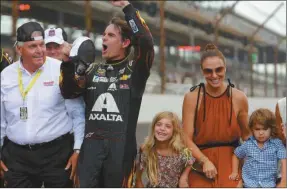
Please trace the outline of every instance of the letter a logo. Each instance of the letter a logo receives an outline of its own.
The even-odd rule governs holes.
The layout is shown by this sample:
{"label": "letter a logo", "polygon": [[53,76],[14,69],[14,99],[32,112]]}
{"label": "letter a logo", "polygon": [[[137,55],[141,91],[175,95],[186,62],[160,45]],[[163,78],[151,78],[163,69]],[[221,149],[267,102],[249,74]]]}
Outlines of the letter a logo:
{"label": "letter a logo", "polygon": [[[106,112],[113,113],[111,112],[115,113],[119,113],[119,110],[115,101],[113,97],[110,93],[104,93],[100,95],[96,101],[92,109],[92,111],[102,112],[102,108],[103,110],[104,108],[108,111]],[[105,102],[106,100],[106,104]]]}

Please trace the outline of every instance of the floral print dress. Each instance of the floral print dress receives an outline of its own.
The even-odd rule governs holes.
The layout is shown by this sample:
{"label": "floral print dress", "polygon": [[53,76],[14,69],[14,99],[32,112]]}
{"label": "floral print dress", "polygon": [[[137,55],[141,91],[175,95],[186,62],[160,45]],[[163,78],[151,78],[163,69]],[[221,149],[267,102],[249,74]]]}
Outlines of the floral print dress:
{"label": "floral print dress", "polygon": [[[146,186],[147,187],[151,188],[152,187],[158,187],[162,188],[166,187],[170,188],[174,188],[178,187],[179,180],[182,173],[184,169],[187,165],[192,165],[193,161],[194,163],[194,158],[191,156],[189,157],[184,154],[185,153],[181,153],[177,155],[169,156],[157,155],[158,161],[158,176],[157,174],[158,180],[158,184],[155,186],[148,182]],[[139,156],[139,166],[140,170],[145,171],[146,171],[146,156],[144,153],[140,153]]]}

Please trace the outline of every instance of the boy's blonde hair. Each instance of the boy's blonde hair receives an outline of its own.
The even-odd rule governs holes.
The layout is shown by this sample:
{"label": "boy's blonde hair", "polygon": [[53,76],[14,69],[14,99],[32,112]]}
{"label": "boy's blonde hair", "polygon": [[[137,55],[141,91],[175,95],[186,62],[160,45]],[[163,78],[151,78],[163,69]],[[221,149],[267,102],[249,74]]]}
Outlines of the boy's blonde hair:
{"label": "boy's blonde hair", "polygon": [[256,124],[258,124],[262,125],[266,129],[270,128],[271,130],[271,136],[275,138],[278,137],[278,131],[276,125],[276,118],[274,113],[268,109],[262,108],[256,110],[251,114],[248,125],[251,131]]}
{"label": "boy's blonde hair", "polygon": [[146,161],[147,175],[151,184],[153,185],[157,185],[158,178],[157,177],[157,172],[158,168],[157,163],[157,153],[155,148],[156,142],[155,136],[154,133],[155,126],[157,122],[164,118],[170,119],[172,123],[173,127],[173,134],[170,140],[169,145],[169,146],[174,152],[179,153],[184,149],[185,145],[183,138],[183,133],[181,127],[180,121],[178,117],[175,113],[167,111],[157,113],[153,120],[151,126],[149,135],[145,140],[144,144],[142,145],[142,149],[143,153],[147,156]]}

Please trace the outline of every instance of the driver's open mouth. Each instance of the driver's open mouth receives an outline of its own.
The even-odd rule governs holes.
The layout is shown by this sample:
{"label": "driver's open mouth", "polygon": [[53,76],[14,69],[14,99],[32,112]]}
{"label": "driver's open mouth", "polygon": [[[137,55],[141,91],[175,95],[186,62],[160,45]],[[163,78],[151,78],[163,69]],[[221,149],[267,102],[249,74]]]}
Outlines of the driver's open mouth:
{"label": "driver's open mouth", "polygon": [[103,44],[102,46],[104,51],[107,50],[107,45]]}

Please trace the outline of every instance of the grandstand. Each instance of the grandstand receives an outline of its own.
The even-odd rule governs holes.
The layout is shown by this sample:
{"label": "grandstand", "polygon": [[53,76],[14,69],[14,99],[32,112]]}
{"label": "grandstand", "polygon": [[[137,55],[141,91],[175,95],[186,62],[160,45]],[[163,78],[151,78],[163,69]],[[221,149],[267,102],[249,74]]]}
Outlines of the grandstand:
{"label": "grandstand", "polygon": [[[231,8],[235,1],[166,1],[164,6],[166,43],[165,52],[166,67],[165,82],[165,94],[175,94],[182,95],[188,91],[191,86],[204,80],[200,74],[200,52],[207,43],[215,42],[215,23],[225,12],[229,11],[224,17],[219,24],[217,45],[227,58],[227,76],[235,83],[236,87],[246,92],[247,96],[270,97],[277,97],[286,96],[287,92],[286,77],[286,41],[281,39],[286,39],[286,20],[282,20],[286,15],[286,2],[280,9],[256,34],[252,44],[251,36],[271,13],[281,2],[274,2],[273,7],[269,5],[269,10],[262,10],[263,4],[259,6],[250,2],[239,1],[233,10]],[[88,34],[96,43],[97,54],[100,60],[101,42],[101,34],[108,20],[115,15],[122,15],[121,10],[113,7],[107,1],[90,1],[90,7],[93,13],[90,18],[85,15],[86,1],[59,1],[55,2],[49,1],[29,1],[31,9],[27,11],[19,11],[16,27],[31,19],[41,22],[45,28],[58,25],[64,27],[68,34],[68,38],[70,42],[79,36]],[[146,89],[146,93],[160,93],[161,79],[163,75],[160,70],[160,42],[161,38],[159,30],[160,16],[159,4],[155,1],[132,1],[133,5],[141,11],[141,15],[146,21],[154,37],[156,54],[153,68]],[[11,49],[14,42],[12,35],[12,1],[1,1],[1,45]],[[85,23],[88,19],[92,20],[92,27],[89,32],[86,31],[87,27]],[[251,68],[253,64],[253,95],[251,91],[251,85],[250,80]],[[278,67],[274,73],[274,61]],[[17,1],[19,5],[28,1]],[[255,18],[248,16],[252,11]],[[285,12],[285,16],[279,16]],[[251,49],[251,54],[247,53]]]}
{"label": "grandstand", "polygon": [[[218,37],[223,40],[218,45],[227,58],[228,67],[227,72],[227,77],[231,78],[238,88],[242,89],[250,96],[250,68],[246,50],[248,46],[248,40],[246,46],[243,41],[237,40],[241,38],[235,35],[250,36],[259,24],[247,17],[242,15],[242,10],[236,11],[235,10],[225,17],[222,21],[222,36]],[[273,48],[277,46],[276,39],[286,38],[286,20],[285,25],[281,26],[282,30],[276,31],[263,27],[258,33],[255,38],[258,40],[253,57],[254,71],[253,75],[254,81],[254,96],[263,97],[274,97],[276,93],[275,88],[274,68],[273,64],[275,60]],[[166,61],[166,65],[168,72],[176,69],[175,75],[183,77],[187,75],[191,78],[187,81],[179,77],[177,80],[180,84],[166,83],[166,93],[181,94],[188,91],[189,87],[201,81],[199,59],[199,53],[189,48],[185,48],[178,52],[178,58],[172,59],[167,56]],[[206,19],[205,22],[212,23],[217,14],[228,8],[225,4],[221,4],[217,2],[221,6],[207,5],[210,4],[217,4],[213,2],[197,3],[195,7],[195,2],[179,2],[175,3],[171,1],[168,6],[171,11],[176,4],[183,9],[197,11],[199,15],[190,18],[195,20]],[[286,64],[286,40],[279,45],[280,53],[279,62],[281,65],[279,70],[277,66],[277,74],[278,96],[286,96]],[[191,46],[195,47],[201,44],[201,48],[208,42],[213,42],[214,34],[208,30],[206,26],[205,28],[196,27],[196,24],[191,24],[191,30],[197,35],[196,30],[201,30],[197,33],[204,33],[203,39],[199,40],[191,41]],[[160,74],[157,76],[151,76],[149,83],[154,87],[154,91],[149,91],[151,87],[148,88],[147,92],[158,93],[161,82]],[[177,20],[167,13],[166,19],[167,23]],[[178,20],[185,26],[188,21],[183,18]],[[262,17],[264,19],[269,15],[265,13]],[[224,30],[229,31],[229,33],[223,33]],[[265,73],[265,64],[267,69],[267,73]],[[152,68],[158,69],[158,65]],[[246,2],[239,2],[238,6],[242,3]],[[228,2],[230,6],[233,3]],[[270,23],[275,21],[271,19]],[[286,5],[285,7],[285,15],[286,13]],[[258,7],[254,12],[258,11]],[[155,60],[159,60],[158,56]],[[189,73],[185,72],[189,69]],[[156,75],[156,72],[151,73]],[[284,34],[283,30],[285,30],[285,36]],[[261,10],[260,14],[263,14]],[[272,19],[278,19],[277,17]]]}

